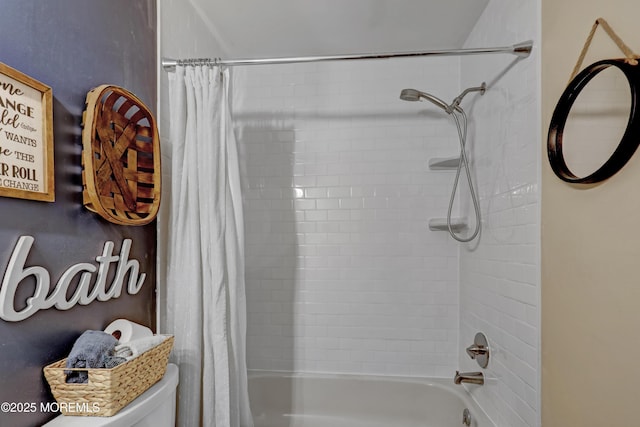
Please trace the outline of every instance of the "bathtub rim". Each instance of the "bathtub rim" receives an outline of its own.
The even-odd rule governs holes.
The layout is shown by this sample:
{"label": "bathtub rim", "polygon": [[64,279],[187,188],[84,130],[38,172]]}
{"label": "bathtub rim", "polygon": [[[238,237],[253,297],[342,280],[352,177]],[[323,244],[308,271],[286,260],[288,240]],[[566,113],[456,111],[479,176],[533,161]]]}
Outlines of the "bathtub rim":
{"label": "bathtub rim", "polygon": [[[482,422],[481,427],[496,427],[497,425],[487,414],[469,391],[462,385],[455,385],[452,379],[440,377],[430,377],[377,374],[355,373],[302,372],[298,371],[251,369],[247,370],[247,381],[256,378],[282,377],[287,378],[330,379],[346,379],[370,381],[386,381],[400,383],[420,384],[444,390],[445,392],[453,394],[462,400],[465,406],[469,408],[472,412],[472,416]],[[486,387],[486,382],[484,386],[474,385],[468,385],[471,391],[479,387]]]}

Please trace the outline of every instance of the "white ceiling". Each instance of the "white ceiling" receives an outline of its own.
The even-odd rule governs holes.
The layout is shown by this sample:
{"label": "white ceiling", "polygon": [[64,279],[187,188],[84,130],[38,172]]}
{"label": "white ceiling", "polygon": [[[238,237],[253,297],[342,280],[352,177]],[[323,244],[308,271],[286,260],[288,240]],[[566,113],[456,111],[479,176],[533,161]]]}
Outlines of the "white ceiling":
{"label": "white ceiling", "polygon": [[190,0],[193,6],[197,9],[228,58],[247,58],[391,52],[454,48],[461,47],[489,0]]}

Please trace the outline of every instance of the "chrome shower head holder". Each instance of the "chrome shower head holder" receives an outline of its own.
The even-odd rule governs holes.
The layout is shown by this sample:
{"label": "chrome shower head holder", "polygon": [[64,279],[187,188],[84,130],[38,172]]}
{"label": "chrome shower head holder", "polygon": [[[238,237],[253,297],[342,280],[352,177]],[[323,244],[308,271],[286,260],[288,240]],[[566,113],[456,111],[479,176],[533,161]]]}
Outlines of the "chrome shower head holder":
{"label": "chrome shower head holder", "polygon": [[453,110],[454,109],[459,108],[459,105],[464,97],[469,93],[472,92],[480,92],[480,95],[484,95],[486,91],[486,83],[484,82],[483,81],[481,85],[477,87],[473,87],[465,89],[462,93],[455,98],[449,107]]}

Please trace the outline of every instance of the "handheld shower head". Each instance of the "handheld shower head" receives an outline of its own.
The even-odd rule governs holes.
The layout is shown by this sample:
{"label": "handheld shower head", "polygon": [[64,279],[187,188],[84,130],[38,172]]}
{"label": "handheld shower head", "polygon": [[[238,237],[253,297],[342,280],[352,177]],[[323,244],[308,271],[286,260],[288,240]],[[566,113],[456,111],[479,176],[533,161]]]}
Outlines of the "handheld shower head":
{"label": "handheld shower head", "polygon": [[430,94],[419,91],[415,89],[403,89],[400,95],[400,99],[407,101],[418,101],[422,98],[424,98],[441,108],[446,112],[449,113],[451,112],[451,108],[445,102],[438,98]]}
{"label": "handheld shower head", "polygon": [[413,89],[403,89],[400,95],[400,99],[407,101],[418,101],[422,98],[424,98],[441,108],[448,114],[452,114],[454,110],[461,111],[460,104],[463,98],[470,92],[479,92],[484,95],[486,88],[486,83],[483,82],[480,86],[467,88],[458,96],[454,99],[450,105],[438,98],[430,94]]}
{"label": "handheld shower head", "polygon": [[400,99],[407,101],[419,101],[421,93],[420,91],[413,89],[403,89],[400,95]]}

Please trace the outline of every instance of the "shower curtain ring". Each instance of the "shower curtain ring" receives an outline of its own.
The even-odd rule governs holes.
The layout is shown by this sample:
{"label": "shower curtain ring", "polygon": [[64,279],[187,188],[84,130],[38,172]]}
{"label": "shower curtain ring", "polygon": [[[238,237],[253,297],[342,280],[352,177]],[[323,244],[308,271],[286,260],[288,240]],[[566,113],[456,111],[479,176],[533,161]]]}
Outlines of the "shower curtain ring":
{"label": "shower curtain ring", "polygon": [[223,66],[222,59],[220,58],[215,58],[216,65],[218,66],[218,71],[219,77],[222,81],[224,78]]}

